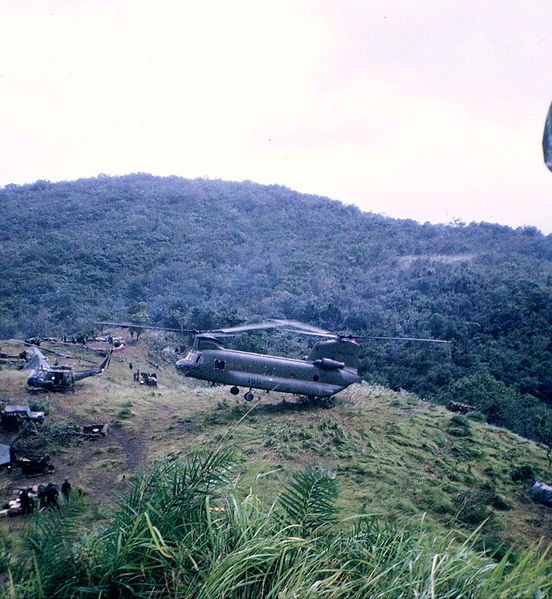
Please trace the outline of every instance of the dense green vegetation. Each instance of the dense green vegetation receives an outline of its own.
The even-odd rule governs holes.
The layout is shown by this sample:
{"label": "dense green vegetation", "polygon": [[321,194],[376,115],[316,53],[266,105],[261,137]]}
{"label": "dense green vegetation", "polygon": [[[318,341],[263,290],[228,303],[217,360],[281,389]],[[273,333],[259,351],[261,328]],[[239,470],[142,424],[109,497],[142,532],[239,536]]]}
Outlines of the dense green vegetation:
{"label": "dense green vegetation", "polygon": [[202,457],[193,455],[185,461],[167,460],[135,478],[121,497],[109,523],[87,531],[80,519],[81,504],[75,496],[63,509],[36,515],[25,532],[26,551],[19,560],[6,553],[0,554],[0,566],[9,577],[3,597],[113,598],[134,597],[174,597],[206,599],[323,597],[329,599],[376,597],[460,598],[523,598],[546,597],[552,589],[552,571],[549,557],[536,546],[518,554],[508,552],[498,561],[475,549],[471,539],[437,538],[420,529],[416,533],[368,516],[340,520],[336,504],[339,488],[333,473],[310,465],[296,472],[273,504],[268,506],[252,492],[244,496],[233,483],[232,472],[237,462],[231,452],[214,452]]}
{"label": "dense green vegetation", "polygon": [[[364,344],[360,371],[369,380],[391,386],[400,386],[440,401],[454,399],[477,406],[493,424],[503,425],[532,438],[551,444],[552,364],[550,357],[552,330],[552,240],[533,228],[512,229],[492,224],[424,225],[381,217],[325,198],[298,194],[284,187],[139,175],[113,178],[106,177],[53,184],[45,181],[0,189],[3,226],[1,232],[0,337],[85,332],[95,319],[148,317],[152,324],[207,328],[267,317],[283,317],[305,321],[334,331],[454,339],[451,351],[425,345],[380,343]],[[297,351],[299,343],[283,340],[282,350]],[[262,335],[256,343],[267,343]]]}

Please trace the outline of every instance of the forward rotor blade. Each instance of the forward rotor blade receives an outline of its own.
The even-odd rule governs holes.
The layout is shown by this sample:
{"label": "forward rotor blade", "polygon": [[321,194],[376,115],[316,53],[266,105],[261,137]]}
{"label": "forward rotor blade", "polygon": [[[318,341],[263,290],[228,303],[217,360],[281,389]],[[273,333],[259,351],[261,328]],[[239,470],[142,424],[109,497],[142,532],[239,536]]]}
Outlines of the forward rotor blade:
{"label": "forward rotor blade", "polygon": [[262,329],[272,328],[284,326],[284,325],[276,321],[267,321],[267,322],[224,328],[207,330],[203,329],[179,329],[166,327],[162,327],[132,323],[104,322],[95,322],[94,324],[109,326],[115,326],[125,328],[139,328],[172,332],[190,334],[196,334],[209,333],[223,335]]}
{"label": "forward rotor blade", "polygon": [[243,325],[232,327],[217,329],[210,330],[205,332],[217,334],[230,334],[240,332],[244,332],[254,330],[258,330],[271,328],[275,328],[284,326],[284,324],[279,321],[272,321],[266,321],[266,322],[250,324],[251,325]]}
{"label": "forward rotor blade", "polygon": [[338,337],[335,333],[316,327],[297,321],[289,320],[275,320],[275,322],[280,323],[280,326],[288,326],[292,328],[291,332],[297,332],[314,335],[333,338]]}
{"label": "forward rotor blade", "polygon": [[128,323],[106,322],[94,322],[94,324],[106,326],[114,326],[124,328],[140,328],[153,330],[157,330],[180,333],[195,334],[206,331],[193,330],[154,326],[134,323]]}
{"label": "forward rotor blade", "polygon": [[306,330],[296,329],[282,329],[286,332],[311,336],[329,338],[338,338],[339,336],[335,334],[328,332],[315,332]]}

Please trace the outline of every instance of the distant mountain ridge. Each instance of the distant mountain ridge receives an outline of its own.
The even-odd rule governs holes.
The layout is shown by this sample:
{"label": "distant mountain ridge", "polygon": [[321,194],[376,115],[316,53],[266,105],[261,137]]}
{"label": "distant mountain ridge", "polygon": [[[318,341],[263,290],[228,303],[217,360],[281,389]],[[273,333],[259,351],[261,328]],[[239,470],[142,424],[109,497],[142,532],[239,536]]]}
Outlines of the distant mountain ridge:
{"label": "distant mountain ridge", "polygon": [[430,336],[456,340],[450,359],[421,347],[379,345],[364,349],[362,373],[379,383],[400,385],[433,396],[454,394],[453,383],[483,370],[519,399],[528,396],[545,403],[552,403],[552,368],[549,357],[552,326],[552,238],[531,227],[517,229],[485,223],[455,226],[423,224],[383,217],[325,198],[297,193],[281,186],[135,174],[122,177],[103,177],[56,183],[42,181],[22,186],[9,185],[0,190],[3,226],[1,230],[0,336],[68,333],[86,328],[96,318],[129,318],[137,302],[144,302],[152,322],[161,324],[195,318],[221,326],[230,321],[268,317],[294,318],[333,330],[363,332],[378,335]]}

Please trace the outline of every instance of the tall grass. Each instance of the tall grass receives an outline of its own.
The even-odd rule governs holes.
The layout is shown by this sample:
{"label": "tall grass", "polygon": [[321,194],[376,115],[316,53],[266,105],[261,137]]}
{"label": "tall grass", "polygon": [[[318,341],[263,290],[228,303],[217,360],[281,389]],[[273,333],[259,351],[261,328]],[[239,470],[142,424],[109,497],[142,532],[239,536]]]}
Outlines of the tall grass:
{"label": "tall grass", "polygon": [[2,598],[146,598],[169,597],[207,599],[268,599],[441,598],[544,598],[552,592],[552,561],[544,548],[535,546],[520,554],[506,554],[499,562],[474,549],[472,539],[458,540],[451,534],[439,539],[421,530],[409,530],[366,516],[339,522],[335,505],[337,486],[332,474],[310,466],[296,473],[274,504],[267,506],[251,493],[244,498],[231,484],[230,474],[236,460],[231,453],[214,452],[205,456],[194,455],[184,462],[172,460],[158,464],[129,483],[127,493],[118,496],[110,524],[98,530],[83,530],[79,523],[79,503],[74,501],[60,510],[36,515],[25,531],[26,557],[10,568],[10,582]]}

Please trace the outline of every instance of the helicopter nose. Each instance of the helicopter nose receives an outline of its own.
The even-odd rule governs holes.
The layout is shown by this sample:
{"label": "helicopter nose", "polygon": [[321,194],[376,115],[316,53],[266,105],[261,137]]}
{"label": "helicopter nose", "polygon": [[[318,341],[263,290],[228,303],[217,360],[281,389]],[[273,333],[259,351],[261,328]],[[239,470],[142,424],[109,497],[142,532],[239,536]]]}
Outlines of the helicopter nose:
{"label": "helicopter nose", "polygon": [[35,376],[29,376],[26,382],[28,386],[31,387],[38,386],[39,381],[39,377]]}
{"label": "helicopter nose", "polygon": [[195,368],[196,363],[189,359],[185,358],[176,362],[176,367],[177,371],[181,374],[187,374],[194,366]]}

